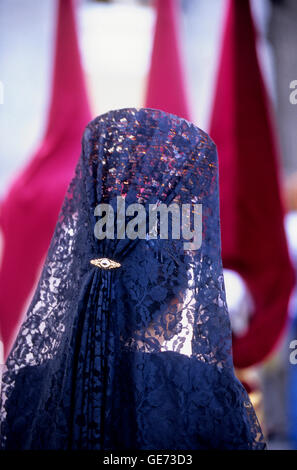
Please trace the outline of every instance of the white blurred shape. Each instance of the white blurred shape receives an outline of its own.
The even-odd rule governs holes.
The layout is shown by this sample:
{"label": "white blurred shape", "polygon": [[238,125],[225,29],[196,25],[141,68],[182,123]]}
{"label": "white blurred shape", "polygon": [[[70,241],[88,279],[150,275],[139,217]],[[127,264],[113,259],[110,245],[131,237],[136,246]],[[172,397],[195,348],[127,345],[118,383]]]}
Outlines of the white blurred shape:
{"label": "white blurred shape", "polygon": [[82,39],[81,46],[82,55],[87,75],[88,83],[92,99],[94,114],[98,115],[111,109],[116,109],[126,107],[138,107],[143,105],[146,79],[149,68],[155,15],[155,11],[152,7],[124,4],[105,4],[87,3],[82,5],[79,18],[80,35]]}
{"label": "white blurred shape", "polygon": [[[285,228],[286,232],[289,251],[293,265],[295,269],[295,273],[297,276],[297,211],[292,211],[285,215]],[[292,318],[296,318],[297,314],[297,285],[295,282],[295,288],[292,293],[289,305],[289,316]]]}
{"label": "white blurred shape", "polygon": [[224,276],[226,295],[232,330],[236,336],[241,336],[245,334],[248,328],[249,319],[253,311],[253,306],[252,297],[242,277],[236,272],[228,269],[224,269]]}
{"label": "white blurred shape", "polygon": [[295,265],[296,268],[297,266],[297,211],[291,211],[286,215],[285,220],[285,228],[287,237],[288,245],[291,257]]}
{"label": "white blurred shape", "polygon": [[0,106],[0,197],[4,195],[10,182],[28,158],[30,158],[43,134],[46,123],[46,113],[49,103],[54,41],[54,22],[56,7],[56,1],[46,0],[39,2],[35,0],[13,0],[0,0],[0,78],[4,88],[4,102]]}

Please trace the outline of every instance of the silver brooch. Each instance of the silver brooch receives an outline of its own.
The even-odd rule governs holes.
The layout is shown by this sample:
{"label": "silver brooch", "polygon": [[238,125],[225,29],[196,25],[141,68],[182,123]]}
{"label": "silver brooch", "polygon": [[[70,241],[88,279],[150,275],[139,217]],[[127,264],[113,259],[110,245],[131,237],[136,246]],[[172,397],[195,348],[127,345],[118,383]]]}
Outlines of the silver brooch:
{"label": "silver brooch", "polygon": [[90,263],[102,269],[106,269],[108,270],[117,268],[121,267],[121,264],[115,261],[108,258],[96,258],[98,259],[94,259],[90,260]]}

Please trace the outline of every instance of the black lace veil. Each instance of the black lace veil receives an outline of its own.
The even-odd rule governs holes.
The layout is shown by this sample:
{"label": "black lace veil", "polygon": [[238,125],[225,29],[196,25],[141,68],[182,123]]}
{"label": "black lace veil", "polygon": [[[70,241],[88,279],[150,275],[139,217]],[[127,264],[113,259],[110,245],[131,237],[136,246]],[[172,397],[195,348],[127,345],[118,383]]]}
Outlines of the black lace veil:
{"label": "black lace veil", "polygon": [[[148,109],[124,109],[99,116],[88,125],[83,135],[81,156],[62,208],[37,288],[14,345],[6,362],[2,380],[1,401],[1,448],[176,448],[239,448],[260,449],[265,447],[262,432],[247,393],[234,375],[232,357],[231,331],[226,303],[220,248],[218,165],[216,148],[208,135],[187,121],[160,111]],[[185,249],[185,240],[174,238],[170,224],[168,240],[152,236],[152,228],[147,220],[143,238],[119,238],[121,221],[117,207],[119,199],[125,208],[132,204],[142,204],[147,215],[151,206],[176,204],[199,208],[202,224],[202,243],[199,249]],[[113,239],[97,239],[93,232],[98,220],[95,209],[98,204],[109,204],[114,210],[115,231]],[[115,269],[102,269],[89,261],[100,258],[113,260],[122,265]]]}

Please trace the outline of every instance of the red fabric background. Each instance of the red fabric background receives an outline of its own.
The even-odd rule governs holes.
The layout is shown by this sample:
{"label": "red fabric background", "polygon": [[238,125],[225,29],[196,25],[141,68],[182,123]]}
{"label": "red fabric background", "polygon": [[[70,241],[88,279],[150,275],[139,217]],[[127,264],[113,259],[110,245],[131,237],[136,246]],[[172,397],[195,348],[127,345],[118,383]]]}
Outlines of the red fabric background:
{"label": "red fabric background", "polygon": [[182,63],[182,56],[180,46],[178,22],[180,18],[178,14],[178,2],[175,0],[156,0],[156,12],[157,16],[151,61],[145,106],[149,108],[159,109],[182,117],[189,120],[190,118],[189,109],[186,95],[185,80]]}
{"label": "red fabric background", "polygon": [[73,5],[71,0],[59,0],[58,16],[52,97],[46,133],[39,148],[12,185],[0,208],[0,223],[4,238],[4,251],[0,274],[0,328],[6,356],[11,345],[17,327],[21,319],[26,301],[35,283],[40,265],[47,251],[61,205],[80,153],[81,138],[84,127],[91,118],[80,60],[76,31]]}
{"label": "red fabric background", "polygon": [[218,148],[220,171],[221,220],[222,236],[222,253],[224,267],[237,271],[243,278],[252,294],[255,306],[249,329],[243,337],[234,337],[233,344],[234,363],[238,367],[246,367],[261,361],[272,351],[286,324],[288,301],[295,280],[289,258],[283,223],[283,212],[278,179],[278,152],[271,120],[268,100],[257,57],[255,30],[250,8],[249,0],[231,0],[229,5],[218,73],[210,133]]}

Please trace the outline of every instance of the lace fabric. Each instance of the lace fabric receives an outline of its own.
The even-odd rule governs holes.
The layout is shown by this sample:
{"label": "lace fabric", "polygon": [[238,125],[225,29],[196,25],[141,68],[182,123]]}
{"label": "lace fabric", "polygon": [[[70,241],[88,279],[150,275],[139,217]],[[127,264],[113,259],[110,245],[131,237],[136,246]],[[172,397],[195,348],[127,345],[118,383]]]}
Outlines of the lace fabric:
{"label": "lace fabric", "polygon": [[[82,153],[62,208],[37,289],[6,364],[2,380],[1,403],[1,448],[9,449],[264,449],[265,445],[260,426],[246,391],[234,375],[230,324],[226,303],[220,249],[218,166],[216,148],[208,135],[184,119],[152,109],[122,109],[97,117],[86,128],[82,142]],[[203,204],[202,247],[196,250],[184,250],[184,240],[173,238],[170,226],[168,239],[148,237],[131,239],[117,237],[117,228],[114,238],[100,240],[93,235],[96,222],[95,207],[99,204],[111,204],[115,214],[119,195],[126,208],[133,203],[142,203],[148,215],[150,204]],[[108,258],[122,265],[117,269],[105,270],[89,262],[96,258]]]}

